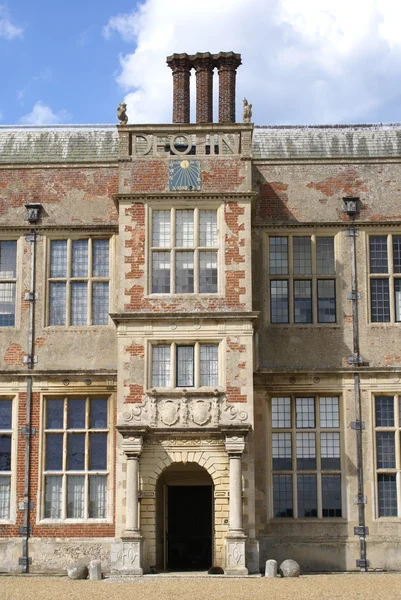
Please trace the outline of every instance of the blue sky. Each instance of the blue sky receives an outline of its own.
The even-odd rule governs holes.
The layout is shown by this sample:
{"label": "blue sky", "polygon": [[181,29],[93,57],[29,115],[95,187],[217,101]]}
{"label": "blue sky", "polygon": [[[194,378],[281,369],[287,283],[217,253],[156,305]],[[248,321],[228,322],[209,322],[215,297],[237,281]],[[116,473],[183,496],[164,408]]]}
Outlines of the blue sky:
{"label": "blue sky", "polygon": [[70,0],[67,4],[46,0],[0,0],[0,75],[2,83],[0,98],[0,124],[114,123],[117,103],[126,99],[130,122],[171,122],[172,77],[164,58],[174,52],[185,52],[233,50],[242,54],[243,64],[238,71],[238,121],[244,95],[253,105],[255,124],[299,124],[401,121],[401,35],[399,31],[401,4],[398,0],[220,0],[188,0],[184,3],[173,0],[116,0],[112,3],[101,0]]}

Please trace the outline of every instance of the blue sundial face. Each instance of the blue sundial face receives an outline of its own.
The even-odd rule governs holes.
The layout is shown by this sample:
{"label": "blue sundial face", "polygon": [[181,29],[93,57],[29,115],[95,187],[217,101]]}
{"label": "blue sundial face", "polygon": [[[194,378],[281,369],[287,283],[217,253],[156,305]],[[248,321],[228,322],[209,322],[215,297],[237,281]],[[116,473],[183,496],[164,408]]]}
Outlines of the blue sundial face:
{"label": "blue sundial face", "polygon": [[199,161],[192,160],[185,159],[179,160],[172,160],[169,165],[169,191],[195,191],[201,189],[201,180],[200,165]]}

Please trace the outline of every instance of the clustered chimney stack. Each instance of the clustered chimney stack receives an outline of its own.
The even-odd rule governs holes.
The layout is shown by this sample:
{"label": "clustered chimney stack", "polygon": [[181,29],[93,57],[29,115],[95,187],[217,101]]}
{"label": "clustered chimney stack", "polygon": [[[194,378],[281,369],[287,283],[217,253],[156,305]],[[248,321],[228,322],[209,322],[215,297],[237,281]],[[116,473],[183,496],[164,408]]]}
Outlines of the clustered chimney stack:
{"label": "clustered chimney stack", "polygon": [[235,122],[236,70],[241,63],[241,55],[233,52],[221,52],[217,54],[211,54],[207,52],[193,55],[184,54],[173,54],[167,58],[167,63],[173,72],[173,123],[190,123],[190,70],[195,68],[196,78],[196,123],[213,123],[213,79],[214,69],[217,68],[219,75],[219,123]]}

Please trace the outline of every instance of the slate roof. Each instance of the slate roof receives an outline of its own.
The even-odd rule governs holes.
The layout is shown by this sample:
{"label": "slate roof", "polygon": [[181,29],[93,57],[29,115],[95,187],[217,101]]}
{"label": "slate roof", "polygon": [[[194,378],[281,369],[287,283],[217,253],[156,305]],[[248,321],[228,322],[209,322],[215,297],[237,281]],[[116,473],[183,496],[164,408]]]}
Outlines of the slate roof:
{"label": "slate roof", "polygon": [[[253,153],[255,159],[278,160],[349,159],[382,158],[401,157],[401,123],[393,124],[312,126],[255,126],[253,138]],[[0,126],[0,164],[24,164],[98,162],[116,162],[118,158],[118,133],[115,125],[55,125],[53,126]]]}
{"label": "slate roof", "polygon": [[255,127],[253,138],[253,153],[255,159],[337,159],[344,158],[355,159],[381,157],[401,157],[401,123],[392,124],[356,125],[308,126],[259,126]]}
{"label": "slate roof", "polygon": [[65,163],[88,162],[105,162],[116,161],[118,157],[118,134],[115,125],[94,125],[84,126],[48,126],[44,127],[22,126],[0,126],[0,164]]}

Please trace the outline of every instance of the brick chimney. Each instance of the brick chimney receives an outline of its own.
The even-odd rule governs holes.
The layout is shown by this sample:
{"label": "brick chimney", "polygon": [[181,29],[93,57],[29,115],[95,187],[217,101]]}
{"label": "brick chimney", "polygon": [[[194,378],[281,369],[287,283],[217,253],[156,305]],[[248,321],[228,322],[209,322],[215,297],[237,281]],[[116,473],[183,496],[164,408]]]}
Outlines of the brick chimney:
{"label": "brick chimney", "polygon": [[198,53],[194,56],[193,63],[196,74],[196,123],[213,123],[213,78],[214,64],[212,55],[209,53]]}
{"label": "brick chimney", "polygon": [[219,123],[231,122],[235,123],[235,106],[236,84],[236,70],[241,63],[241,55],[233,52],[223,53],[225,52],[221,52],[217,55],[215,55],[215,63],[218,69],[219,77]]}
{"label": "brick chimney", "polygon": [[190,123],[190,76],[191,64],[189,56],[185,53],[181,54],[174,54],[168,57],[167,58],[167,64],[172,69],[173,75],[173,123]]}

